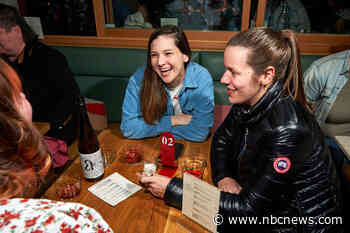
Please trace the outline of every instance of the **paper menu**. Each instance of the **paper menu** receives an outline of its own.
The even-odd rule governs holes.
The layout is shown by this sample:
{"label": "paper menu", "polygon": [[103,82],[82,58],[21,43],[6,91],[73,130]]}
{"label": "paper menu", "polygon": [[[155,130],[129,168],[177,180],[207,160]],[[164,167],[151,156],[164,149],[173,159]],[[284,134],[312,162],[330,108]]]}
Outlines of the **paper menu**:
{"label": "paper menu", "polygon": [[130,181],[116,172],[115,172],[87,189],[92,193],[112,206],[114,206],[126,199],[141,189],[141,186],[135,184]]}
{"label": "paper menu", "polygon": [[220,190],[217,188],[189,174],[184,173],[183,188],[183,194],[182,213],[194,221],[198,223],[212,232],[216,232],[217,227],[214,223],[214,220],[217,216],[219,208]]}

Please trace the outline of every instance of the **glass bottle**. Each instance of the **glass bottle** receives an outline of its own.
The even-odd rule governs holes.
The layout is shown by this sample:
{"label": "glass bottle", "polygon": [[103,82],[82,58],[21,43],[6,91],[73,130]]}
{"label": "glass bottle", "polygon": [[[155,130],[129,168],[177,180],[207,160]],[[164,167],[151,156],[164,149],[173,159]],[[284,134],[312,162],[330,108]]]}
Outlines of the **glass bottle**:
{"label": "glass bottle", "polygon": [[103,160],[96,133],[92,127],[88,117],[84,99],[83,97],[80,97],[79,102],[80,106],[79,127],[78,149],[79,151],[82,168],[85,179],[89,181],[96,181],[102,179],[104,175],[104,165]]}

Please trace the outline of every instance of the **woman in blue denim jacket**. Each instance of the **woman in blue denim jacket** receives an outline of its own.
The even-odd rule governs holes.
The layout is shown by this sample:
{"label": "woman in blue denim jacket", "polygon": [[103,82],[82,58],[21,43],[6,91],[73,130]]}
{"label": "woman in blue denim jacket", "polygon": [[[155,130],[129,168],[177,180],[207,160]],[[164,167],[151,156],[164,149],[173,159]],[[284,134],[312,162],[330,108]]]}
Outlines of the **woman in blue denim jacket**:
{"label": "woman in blue denim jacket", "polygon": [[170,132],[174,135],[175,139],[182,139],[194,141],[203,141],[207,139],[211,127],[213,123],[213,111],[214,105],[213,82],[212,77],[206,69],[198,64],[190,61],[191,57],[191,51],[186,37],[183,31],[175,26],[165,26],[153,32],[148,43],[148,48],[147,65],[140,68],[133,74],[129,81],[122,108],[122,116],[121,131],[126,138],[136,139],[156,136],[164,132]]}
{"label": "woman in blue denim jacket", "polygon": [[[350,117],[346,117],[346,112],[350,112],[340,104],[341,102],[338,103],[343,112],[341,115],[337,114],[337,110],[334,108],[336,101],[343,101],[339,98],[339,95],[343,91],[342,98],[346,102],[349,91],[350,65],[350,50],[344,51],[330,55],[317,60],[308,68],[304,74],[304,83],[305,93],[308,101],[313,104],[313,111],[316,118],[326,136],[327,141],[338,168],[342,167],[344,158],[346,157],[333,138],[336,135],[350,135]],[[332,114],[332,108],[334,112]]]}

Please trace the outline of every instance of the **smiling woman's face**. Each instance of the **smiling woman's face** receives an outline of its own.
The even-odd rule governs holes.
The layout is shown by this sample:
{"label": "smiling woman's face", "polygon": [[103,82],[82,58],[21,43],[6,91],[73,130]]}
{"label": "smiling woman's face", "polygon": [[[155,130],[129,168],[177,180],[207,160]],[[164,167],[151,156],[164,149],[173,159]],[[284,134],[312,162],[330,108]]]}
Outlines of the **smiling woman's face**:
{"label": "smiling woman's face", "polygon": [[255,74],[255,73],[251,66],[247,64],[247,58],[250,51],[246,48],[238,46],[229,46],[225,49],[224,56],[224,63],[226,70],[221,78],[220,82],[226,85],[229,101],[233,104],[243,104],[254,105],[264,95],[265,91],[259,80],[261,77]]}
{"label": "smiling woman's face", "polygon": [[182,83],[184,79],[185,75],[185,63],[189,61],[189,57],[181,52],[175,44],[175,39],[170,36],[162,35],[152,41],[151,46],[151,63],[153,69],[168,87],[172,88],[176,87]]}

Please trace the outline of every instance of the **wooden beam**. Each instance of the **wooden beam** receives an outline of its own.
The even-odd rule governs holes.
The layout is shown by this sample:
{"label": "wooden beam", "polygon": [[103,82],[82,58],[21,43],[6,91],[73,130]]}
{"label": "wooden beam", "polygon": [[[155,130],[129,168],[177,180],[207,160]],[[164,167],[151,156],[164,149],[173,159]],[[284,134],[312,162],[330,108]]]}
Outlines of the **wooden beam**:
{"label": "wooden beam", "polygon": [[264,26],[264,17],[266,9],[266,6],[267,0],[259,0],[257,11],[256,26],[256,27],[260,27]]}
{"label": "wooden beam", "polygon": [[103,0],[93,0],[94,13],[95,17],[96,31],[98,37],[100,37],[104,35],[105,29],[105,20],[104,9],[104,5]]}
{"label": "wooden beam", "polygon": [[[45,36],[44,43],[51,45],[87,47],[99,47],[122,48],[133,48],[146,49],[147,47],[148,38],[152,30],[134,30],[130,33],[124,32],[120,37],[104,37],[74,36]],[[327,55],[336,51],[340,48],[350,48],[350,35],[313,34],[303,34],[299,33],[297,36],[299,46],[302,55]],[[210,32],[190,31],[186,31],[187,36],[192,50],[223,51],[227,42],[236,32]]]}
{"label": "wooden beam", "polygon": [[248,29],[249,27],[250,18],[251,4],[251,0],[245,0],[243,1],[242,10],[241,29],[242,31]]}

